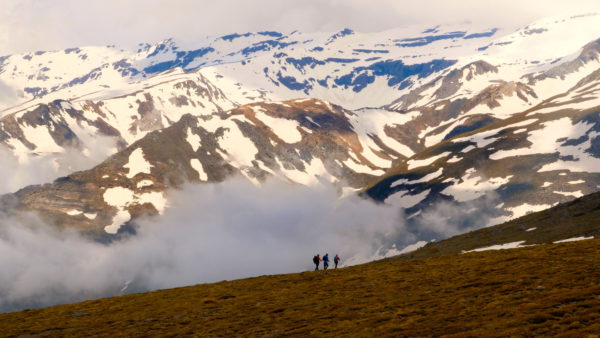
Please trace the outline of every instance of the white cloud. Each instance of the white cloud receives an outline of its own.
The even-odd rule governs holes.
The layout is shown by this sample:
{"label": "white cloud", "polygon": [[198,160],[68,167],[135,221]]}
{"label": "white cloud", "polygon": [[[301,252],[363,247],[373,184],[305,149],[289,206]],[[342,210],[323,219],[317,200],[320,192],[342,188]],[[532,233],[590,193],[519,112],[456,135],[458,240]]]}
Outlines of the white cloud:
{"label": "white cloud", "polygon": [[45,225],[36,218],[23,215],[0,218],[0,312],[72,302],[93,298],[117,295],[123,292],[134,292],[261,275],[313,270],[311,259],[315,253],[341,254],[344,264],[356,264],[400,253],[397,249],[421,241],[439,240],[487,224],[487,210],[498,202],[482,201],[462,207],[448,203],[438,203],[423,212],[423,220],[413,224],[405,224],[402,211],[355,196],[339,200],[336,190],[329,187],[310,188],[270,180],[259,188],[244,179],[234,179],[217,184],[187,185],[183,191],[171,191],[170,207],[162,217],[137,221],[137,233],[105,245],[85,238],[74,231],[61,231]]}
{"label": "white cloud", "polygon": [[10,150],[6,148],[4,144],[0,144],[0,178],[0,194],[4,194],[14,192],[29,185],[48,183],[59,177],[68,175],[73,172],[81,170],[87,170],[102,162],[111,153],[110,149],[114,149],[116,141],[111,137],[96,136],[93,142],[88,142],[88,156],[84,155],[81,150],[76,148],[66,147],[64,152],[52,154],[47,156],[38,156],[32,155],[26,156],[27,161],[20,163]]}
{"label": "white cloud", "polygon": [[[18,102],[18,94],[16,90],[5,83],[4,81],[0,80],[0,96],[5,103],[9,106]],[[2,38],[0,34],[0,45],[2,42]]]}
{"label": "white cloud", "polygon": [[297,1],[267,0],[245,1],[233,0],[213,1],[177,0],[162,1],[158,0],[91,0],[87,1],[69,0],[3,0],[0,9],[0,54],[38,50],[59,49],[76,46],[114,44],[127,46],[142,42],[153,42],[168,37],[175,37],[187,40],[222,34],[270,29],[285,31],[299,30],[306,31],[332,31],[347,27],[362,31],[377,31],[414,24],[427,25],[468,21],[482,22],[489,26],[513,27],[527,24],[539,17],[598,11],[600,6],[596,0],[550,1],[525,1],[515,0],[493,1],[465,0],[458,1],[442,0],[424,0],[416,4],[393,0],[307,0]]}
{"label": "white cloud", "polygon": [[129,292],[186,285],[266,274],[296,272],[313,269],[312,256],[316,253],[340,254],[346,264],[363,262],[385,252],[386,238],[398,236],[395,230],[402,224],[393,209],[356,197],[339,200],[333,188],[314,189],[277,182],[268,182],[262,187],[257,187],[246,180],[239,179],[216,184],[190,185],[182,191],[172,192],[172,207],[160,218],[139,221],[138,234],[109,244],[95,242],[68,231],[61,232],[44,225],[34,217],[0,218],[0,312],[5,311],[74,301],[117,294],[127,283]]}

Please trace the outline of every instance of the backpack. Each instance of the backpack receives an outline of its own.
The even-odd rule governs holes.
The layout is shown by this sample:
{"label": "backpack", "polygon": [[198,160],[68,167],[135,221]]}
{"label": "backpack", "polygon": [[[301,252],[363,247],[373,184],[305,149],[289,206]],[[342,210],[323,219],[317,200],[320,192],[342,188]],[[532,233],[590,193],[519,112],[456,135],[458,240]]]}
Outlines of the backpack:
{"label": "backpack", "polygon": [[315,255],[313,258],[313,262],[314,264],[318,264],[319,260],[318,256]]}

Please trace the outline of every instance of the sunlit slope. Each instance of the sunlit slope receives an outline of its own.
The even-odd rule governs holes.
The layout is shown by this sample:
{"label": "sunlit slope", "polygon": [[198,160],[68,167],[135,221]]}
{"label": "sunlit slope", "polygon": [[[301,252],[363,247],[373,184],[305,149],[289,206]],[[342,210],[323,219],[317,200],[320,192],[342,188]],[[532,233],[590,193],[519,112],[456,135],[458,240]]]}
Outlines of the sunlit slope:
{"label": "sunlit slope", "polygon": [[597,253],[600,248],[600,239],[579,242],[412,260],[390,259],[344,269],[262,277],[195,286],[89,301],[81,303],[0,315],[0,329],[5,336],[40,335],[74,336],[89,335],[111,336],[116,335],[285,335],[289,334],[331,336],[382,335],[435,336],[452,333],[459,336],[506,335],[550,335],[567,334],[579,336],[600,331],[600,305],[597,301],[600,291]]}
{"label": "sunlit slope", "polygon": [[547,244],[561,241],[600,237],[600,193],[594,193],[569,202],[561,204],[550,209],[530,214],[502,224],[466,233],[438,242],[434,242],[421,249],[404,256],[404,258],[427,257],[459,253],[472,250],[480,250],[496,246],[509,246],[516,247]]}

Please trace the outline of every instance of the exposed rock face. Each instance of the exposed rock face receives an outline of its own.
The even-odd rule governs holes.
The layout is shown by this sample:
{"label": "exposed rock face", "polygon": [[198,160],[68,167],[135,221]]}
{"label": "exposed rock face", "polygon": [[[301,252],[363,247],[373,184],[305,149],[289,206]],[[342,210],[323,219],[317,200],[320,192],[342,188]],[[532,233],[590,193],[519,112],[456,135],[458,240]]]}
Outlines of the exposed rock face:
{"label": "exposed rock face", "polygon": [[446,99],[457,93],[461,88],[463,79],[467,81],[473,80],[475,76],[481,75],[492,72],[497,73],[498,68],[484,61],[480,60],[453,70],[447,74],[436,79],[416,89],[394,101],[389,106],[390,109],[401,111],[407,111],[419,103],[425,96],[424,92],[437,88],[432,95],[427,97],[429,102]]}
{"label": "exposed rock face", "polygon": [[271,177],[299,184],[330,184],[357,189],[366,185],[384,172],[383,168],[372,162],[373,155],[390,162],[399,159],[395,153],[388,154],[384,148],[374,149],[362,141],[354,130],[351,120],[355,114],[340,107],[316,100],[297,100],[278,103],[258,103],[207,116],[184,115],[179,121],[164,129],[153,131],[92,169],[74,173],[48,184],[27,187],[6,198],[16,198],[19,210],[36,211],[47,221],[62,227],[73,226],[99,237],[114,233],[132,231],[126,223],[143,215],[162,213],[168,205],[168,188],[180,188],[187,182],[204,183],[221,181],[233,175],[242,175],[257,183]]}
{"label": "exposed rock face", "polygon": [[529,85],[533,85],[540,81],[548,79],[563,79],[570,74],[575,73],[587,64],[595,61],[596,62],[600,61],[599,54],[600,56],[600,39],[587,43],[583,48],[580,54],[574,59],[570,61],[562,63],[547,70],[539,74],[528,74],[524,76]]}
{"label": "exposed rock face", "polygon": [[586,83],[550,100],[545,101],[534,108],[506,119],[492,122],[484,127],[454,136],[419,153],[390,170],[379,182],[369,187],[365,193],[375,199],[405,208],[408,215],[415,215],[408,222],[419,222],[429,206],[438,204],[443,201],[457,210],[471,209],[472,216],[463,214],[450,222],[463,223],[466,229],[483,225],[478,223],[494,224],[523,215],[528,212],[545,209],[557,204],[597,191],[600,186],[600,106],[598,91],[599,82]]}
{"label": "exposed rock face", "polygon": [[[184,114],[207,115],[217,112],[223,112],[235,106],[223,93],[200,74],[191,74],[183,77],[177,77],[173,80],[160,83],[132,93],[105,99],[68,101],[58,100],[13,113],[3,117],[0,121],[0,142],[7,146],[21,162],[25,162],[33,156],[52,156],[57,153],[64,152],[66,148],[75,148],[89,156],[91,151],[110,154],[129,145],[150,132],[164,128],[178,121]],[[117,147],[113,149],[100,148],[95,141],[99,136],[109,137]],[[113,146],[107,143],[106,147]]]}

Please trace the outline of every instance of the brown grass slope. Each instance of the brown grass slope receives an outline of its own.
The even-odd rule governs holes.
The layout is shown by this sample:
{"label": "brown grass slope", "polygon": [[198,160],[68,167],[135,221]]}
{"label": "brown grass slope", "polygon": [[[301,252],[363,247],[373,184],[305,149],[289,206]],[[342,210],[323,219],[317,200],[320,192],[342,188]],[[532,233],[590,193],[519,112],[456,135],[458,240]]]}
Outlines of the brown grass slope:
{"label": "brown grass slope", "polygon": [[431,243],[423,248],[402,257],[407,258],[421,258],[458,253],[483,247],[520,241],[524,241],[523,245],[546,244],[561,240],[577,237],[600,237],[600,191],[579,198],[569,202],[558,205],[549,209],[527,215],[495,226],[484,228],[453,237],[436,243]]}
{"label": "brown grass slope", "polygon": [[0,331],[3,336],[157,336],[234,336],[278,336],[282,335],[319,336],[480,336],[579,336],[600,332],[600,239],[545,245],[512,250],[492,251],[409,260],[391,259],[335,270],[268,276],[157,291],[0,315]]}

